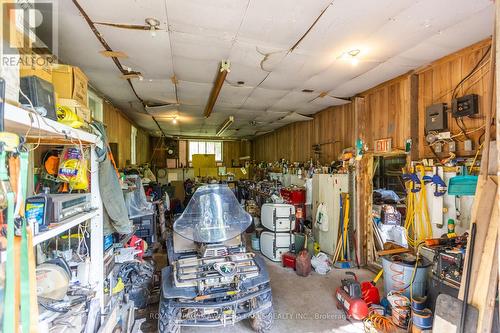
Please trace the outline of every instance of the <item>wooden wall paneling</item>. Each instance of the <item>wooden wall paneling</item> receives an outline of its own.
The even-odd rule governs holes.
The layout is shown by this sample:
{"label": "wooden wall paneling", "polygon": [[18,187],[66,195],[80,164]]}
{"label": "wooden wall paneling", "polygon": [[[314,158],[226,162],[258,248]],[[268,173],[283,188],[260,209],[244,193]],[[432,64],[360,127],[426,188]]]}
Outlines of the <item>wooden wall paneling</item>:
{"label": "wooden wall paneling", "polygon": [[[419,157],[435,157],[425,141],[425,123],[424,125],[426,107],[436,103],[446,103],[451,107],[452,94],[455,86],[471,71],[481,58],[488,50],[492,42],[489,39],[475,44],[436,61],[425,67],[417,71],[419,83],[418,110],[418,118],[421,120],[419,126],[419,137],[420,141],[418,147]],[[479,114],[472,118],[464,118],[464,122],[467,130],[475,129],[483,125],[485,118],[484,114],[486,108],[485,104],[490,98],[492,92],[489,88],[490,71],[489,65],[486,61],[485,64],[479,71],[463,84],[461,88],[457,90],[457,96],[474,93],[479,95]],[[469,135],[473,142],[473,151],[470,152],[464,151],[463,138],[457,140],[457,150],[455,153],[459,156],[473,156],[479,145],[478,141],[483,131],[477,131]],[[453,134],[459,134],[461,130],[449,113],[448,118],[448,124],[449,128]],[[446,144],[443,148],[443,153],[438,155],[443,158],[448,156],[448,148]]]}
{"label": "wooden wall paneling", "polygon": [[139,164],[144,164],[142,163],[150,162],[152,149],[151,144],[151,142],[149,134],[145,131],[139,128],[138,127],[136,142],[136,162]]}
{"label": "wooden wall paneling", "polygon": [[[106,130],[109,142],[117,144],[118,148],[118,159],[119,163],[118,167],[125,167],[131,160],[131,130],[132,122],[122,114],[120,110],[116,108],[109,102],[105,101],[103,108],[103,121],[106,126]],[[143,130],[136,126],[137,130],[136,146],[137,150],[136,159],[137,163],[143,163],[149,161],[151,152],[151,149],[149,135]]]}
{"label": "wooden wall paneling", "polygon": [[337,158],[342,149],[353,145],[354,141],[354,116],[351,103],[345,105],[332,107],[326,109],[314,115],[313,120],[294,123],[278,129],[270,133],[257,137],[252,141],[253,153],[254,159],[260,161],[274,161],[280,158],[284,158],[291,161],[305,161],[315,157],[313,151],[313,145],[317,144],[321,144],[321,152],[320,161],[324,163],[329,163]]}
{"label": "wooden wall paneling", "polygon": [[367,114],[361,119],[365,122],[364,127],[367,131],[364,136],[370,150],[373,149],[374,140],[386,138],[392,138],[392,142],[393,148],[404,149],[406,140],[411,137],[410,124],[411,119],[410,112],[410,94],[411,84],[409,75],[407,74],[359,94],[365,97],[366,102]]}
{"label": "wooden wall paneling", "polygon": [[240,157],[249,156],[251,155],[251,142],[244,140],[246,141],[223,141],[223,165],[227,167],[232,167],[234,161],[234,166],[238,166],[244,163],[240,162]]}
{"label": "wooden wall paneling", "polygon": [[419,85],[419,79],[418,75],[412,74],[409,80],[409,95],[408,97],[410,105],[409,113],[410,133],[410,137],[412,141],[411,152],[409,158],[413,160],[418,160],[419,155],[419,150],[420,142],[424,139],[419,137],[420,124],[424,121],[419,120],[418,113],[418,97],[420,92]]}

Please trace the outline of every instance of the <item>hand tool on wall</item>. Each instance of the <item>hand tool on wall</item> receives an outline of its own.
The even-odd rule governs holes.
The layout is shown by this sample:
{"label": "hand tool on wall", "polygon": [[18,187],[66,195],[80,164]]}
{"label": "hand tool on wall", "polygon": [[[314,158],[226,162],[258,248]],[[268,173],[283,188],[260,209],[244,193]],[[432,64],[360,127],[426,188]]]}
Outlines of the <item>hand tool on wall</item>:
{"label": "hand tool on wall", "polygon": [[411,192],[416,193],[420,192],[422,184],[420,179],[416,173],[405,173],[407,174],[403,174],[402,177],[405,182],[411,182],[411,184],[410,188]]}
{"label": "hand tool on wall", "polygon": [[439,197],[439,196],[443,196],[446,192],[447,190],[447,186],[443,179],[437,174],[435,174],[431,177],[432,176],[424,176],[422,180],[424,181],[424,184],[431,183],[435,185],[435,187],[434,196]]}

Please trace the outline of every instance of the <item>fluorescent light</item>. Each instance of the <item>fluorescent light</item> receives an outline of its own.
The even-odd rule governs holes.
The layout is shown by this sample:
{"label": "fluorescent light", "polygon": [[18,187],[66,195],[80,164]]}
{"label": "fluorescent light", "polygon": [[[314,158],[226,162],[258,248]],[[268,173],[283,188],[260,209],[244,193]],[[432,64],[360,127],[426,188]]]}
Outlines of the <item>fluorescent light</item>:
{"label": "fluorescent light", "polygon": [[224,121],[224,122],[219,128],[216,133],[216,136],[220,136],[231,126],[234,121],[234,117],[233,116],[229,116],[229,118]]}
{"label": "fluorescent light", "polygon": [[230,60],[223,60],[220,65],[217,75],[204,111],[204,118],[208,118],[210,115],[216,102],[223,84],[227,75],[230,71]]}

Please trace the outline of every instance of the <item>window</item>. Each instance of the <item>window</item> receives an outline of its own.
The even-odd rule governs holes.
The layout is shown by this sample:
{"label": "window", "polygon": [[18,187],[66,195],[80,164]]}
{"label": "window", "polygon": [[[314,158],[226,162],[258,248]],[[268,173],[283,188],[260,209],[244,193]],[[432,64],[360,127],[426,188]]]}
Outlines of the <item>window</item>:
{"label": "window", "polygon": [[222,142],[218,141],[189,141],[189,162],[192,162],[192,154],[215,154],[216,161],[222,161]]}
{"label": "window", "polygon": [[133,126],[131,126],[131,164],[134,165],[136,164],[136,155],[137,153],[136,146],[137,130],[138,129]]}
{"label": "window", "polygon": [[103,102],[102,98],[98,97],[96,93],[90,89],[88,91],[88,106],[91,112],[92,118],[98,121],[103,121]]}

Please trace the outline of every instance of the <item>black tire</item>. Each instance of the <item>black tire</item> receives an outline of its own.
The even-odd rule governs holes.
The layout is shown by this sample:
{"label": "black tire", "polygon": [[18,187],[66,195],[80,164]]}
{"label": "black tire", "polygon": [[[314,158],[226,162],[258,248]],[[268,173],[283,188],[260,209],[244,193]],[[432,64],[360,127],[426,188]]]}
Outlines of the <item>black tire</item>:
{"label": "black tire", "polygon": [[158,328],[159,333],[180,333],[181,329],[177,321],[178,321],[180,314],[180,309],[172,305],[172,301],[168,299],[163,299],[163,297],[160,301],[159,309]]}
{"label": "black tire", "polygon": [[263,306],[270,301],[271,306],[260,312],[251,317],[250,322],[252,329],[256,332],[260,333],[269,332],[273,323],[274,319],[274,310],[272,304],[272,296],[271,291],[257,298],[258,306]]}

